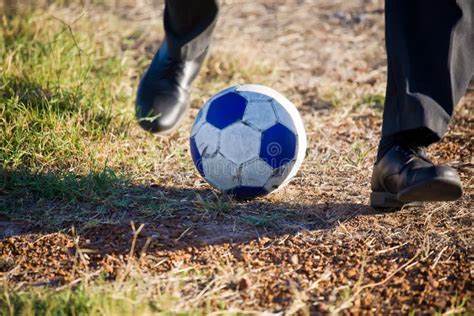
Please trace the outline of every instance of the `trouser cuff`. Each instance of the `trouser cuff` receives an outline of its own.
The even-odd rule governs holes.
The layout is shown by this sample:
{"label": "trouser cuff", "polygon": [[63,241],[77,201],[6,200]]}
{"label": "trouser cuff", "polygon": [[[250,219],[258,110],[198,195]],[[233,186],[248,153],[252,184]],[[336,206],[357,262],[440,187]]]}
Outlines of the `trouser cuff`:
{"label": "trouser cuff", "polygon": [[394,134],[386,136],[382,136],[378,148],[377,156],[376,161],[379,161],[388,150],[397,145],[400,145],[410,147],[417,147],[421,146],[426,147],[430,145],[439,141],[440,137],[430,129],[425,127],[420,128],[412,129],[404,131]]}
{"label": "trouser cuff", "polygon": [[[391,137],[397,135],[411,135],[413,143],[418,142],[425,146],[440,140],[446,132],[450,119],[450,115],[433,99],[426,95],[418,93],[409,93],[399,100],[391,99],[392,97],[388,96],[386,107],[388,102],[396,102],[399,104],[390,106],[394,111],[384,113],[384,125],[382,129],[382,137]],[[391,124],[385,124],[391,120]],[[429,142],[427,145],[427,138]]]}

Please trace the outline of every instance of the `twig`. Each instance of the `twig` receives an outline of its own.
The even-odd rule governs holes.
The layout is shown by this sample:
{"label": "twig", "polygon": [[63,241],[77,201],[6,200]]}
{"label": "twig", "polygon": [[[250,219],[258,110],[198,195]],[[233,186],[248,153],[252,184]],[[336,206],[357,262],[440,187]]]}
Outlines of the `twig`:
{"label": "twig", "polygon": [[434,261],[433,266],[432,264],[431,269],[434,269],[438,263],[444,251],[448,249],[448,246],[445,246],[439,253]]}
{"label": "twig", "polygon": [[[69,288],[81,282],[84,278],[78,278],[70,282],[69,283],[59,287],[55,288],[55,290],[53,291],[57,292],[61,291],[67,288]],[[99,275],[101,271],[101,269],[100,269],[95,272],[87,276],[88,278]]]}
{"label": "twig", "polygon": [[190,226],[182,232],[179,237],[174,240],[177,241],[178,241],[185,236],[187,232],[191,229],[192,229],[192,226]]}
{"label": "twig", "polygon": [[408,244],[409,243],[408,241],[404,243],[399,245],[384,249],[377,251],[376,252],[377,255],[385,253],[399,248],[404,246]]}

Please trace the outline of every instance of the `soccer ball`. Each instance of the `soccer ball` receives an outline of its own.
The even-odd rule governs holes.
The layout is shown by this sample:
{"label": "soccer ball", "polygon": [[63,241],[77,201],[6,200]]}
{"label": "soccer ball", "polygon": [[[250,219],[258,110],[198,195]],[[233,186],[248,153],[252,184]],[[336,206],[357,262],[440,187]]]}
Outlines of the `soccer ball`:
{"label": "soccer ball", "polygon": [[224,90],[215,95],[202,107],[197,116],[191,132],[190,145],[191,156],[197,169],[207,182],[219,190],[232,195],[240,199],[249,199],[270,193],[286,185],[298,170],[304,158],[307,144],[305,130],[300,116],[295,106],[285,97],[273,89],[261,85],[249,84],[232,87]]}

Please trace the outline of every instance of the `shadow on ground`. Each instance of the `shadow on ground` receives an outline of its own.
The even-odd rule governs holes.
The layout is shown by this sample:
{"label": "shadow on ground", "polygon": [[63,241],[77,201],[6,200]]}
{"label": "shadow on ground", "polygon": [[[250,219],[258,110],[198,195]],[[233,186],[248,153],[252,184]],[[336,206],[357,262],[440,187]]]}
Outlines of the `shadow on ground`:
{"label": "shadow on ground", "polygon": [[34,234],[47,234],[57,232],[70,234],[73,226],[76,232],[86,244],[87,248],[102,253],[129,253],[133,234],[131,222],[135,223],[135,229],[144,224],[138,236],[138,249],[146,243],[148,247],[163,250],[179,249],[183,247],[245,242],[265,236],[275,236],[287,234],[296,234],[303,231],[329,230],[358,216],[368,216],[380,213],[369,206],[350,203],[321,203],[307,204],[274,202],[264,199],[242,202],[217,194],[203,185],[204,188],[179,188],[152,184],[148,186],[134,185],[131,180],[116,174],[109,168],[83,176],[71,174],[34,174],[24,171],[2,171],[3,182],[0,188],[0,240],[10,237]]}

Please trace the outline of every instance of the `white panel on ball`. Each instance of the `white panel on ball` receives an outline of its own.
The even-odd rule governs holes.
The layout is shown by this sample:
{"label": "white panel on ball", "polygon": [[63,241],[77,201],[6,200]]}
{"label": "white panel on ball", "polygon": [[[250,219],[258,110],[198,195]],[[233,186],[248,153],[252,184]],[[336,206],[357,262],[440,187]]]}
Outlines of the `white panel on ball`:
{"label": "white panel on ball", "polygon": [[[264,102],[252,102],[248,103],[243,117],[243,121],[259,129],[260,130],[264,130],[274,125],[277,121],[277,119],[271,103],[271,102],[266,101]],[[241,94],[245,94],[242,91]]]}
{"label": "white panel on ball", "polygon": [[278,122],[282,124],[292,131],[297,136],[297,132],[296,127],[294,123],[294,119],[291,116],[285,109],[285,108],[281,106],[278,102],[274,101],[272,101],[273,108],[277,116],[277,118]]}
{"label": "white panel on ball", "polygon": [[236,91],[250,102],[271,102],[272,98],[269,96],[260,92],[256,92],[242,89],[240,88],[247,85],[242,85],[244,86],[238,86],[236,87]]}
{"label": "white panel on ball", "polygon": [[241,184],[244,186],[259,187],[263,187],[271,176],[272,176],[273,170],[268,164],[260,159],[256,159],[256,160],[243,164],[240,175],[241,177]]}
{"label": "white panel on ball", "polygon": [[220,142],[220,153],[233,162],[239,165],[256,157],[259,155],[261,137],[261,133],[253,128],[246,125],[241,122],[230,125],[222,131]]}
{"label": "white panel on ball", "polygon": [[196,135],[200,128],[205,122],[206,124],[206,118],[209,107],[209,105],[208,103],[203,106],[203,108],[198,112],[198,116],[194,123],[192,128],[191,135],[192,136]]}
{"label": "white panel on ball", "polygon": [[207,157],[212,156],[216,153],[219,148],[219,140],[221,131],[210,124],[206,122],[199,130],[195,136],[194,136],[197,148],[202,157]]}
{"label": "white panel on ball", "polygon": [[274,170],[274,172],[273,176],[269,177],[267,181],[264,186],[265,189],[270,192],[281,188],[291,179],[290,174],[294,168],[295,162],[296,161],[292,161],[279,168]]}
{"label": "white panel on ball", "polygon": [[219,154],[215,156],[210,158],[203,158],[203,168],[206,180],[218,188],[222,190],[229,190],[239,185],[238,166]]}

